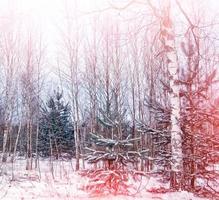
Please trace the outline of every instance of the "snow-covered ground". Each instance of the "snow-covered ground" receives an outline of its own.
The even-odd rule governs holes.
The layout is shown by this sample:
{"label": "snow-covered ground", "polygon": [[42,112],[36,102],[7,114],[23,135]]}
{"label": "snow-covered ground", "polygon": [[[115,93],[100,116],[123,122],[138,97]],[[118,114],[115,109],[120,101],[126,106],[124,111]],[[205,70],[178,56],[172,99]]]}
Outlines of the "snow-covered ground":
{"label": "snow-covered ground", "polygon": [[80,189],[89,182],[88,180],[80,175],[74,171],[74,161],[53,161],[53,166],[49,160],[41,160],[40,164],[38,169],[30,171],[25,170],[26,161],[23,159],[18,159],[14,164],[8,163],[1,167],[0,186],[0,199],[7,200],[22,200],[37,199],[41,200],[50,199],[59,200],[57,199],[82,200],[90,199],[97,200],[107,200],[111,199],[116,200],[136,200],[159,199],[166,200],[203,200],[203,198],[199,198],[190,193],[184,191],[161,194],[156,194],[147,192],[147,190],[151,188],[160,186],[161,184],[154,178],[144,178],[140,181],[133,182],[135,185],[139,192],[137,194],[133,191],[133,196],[115,196],[111,195],[101,196],[93,196]]}

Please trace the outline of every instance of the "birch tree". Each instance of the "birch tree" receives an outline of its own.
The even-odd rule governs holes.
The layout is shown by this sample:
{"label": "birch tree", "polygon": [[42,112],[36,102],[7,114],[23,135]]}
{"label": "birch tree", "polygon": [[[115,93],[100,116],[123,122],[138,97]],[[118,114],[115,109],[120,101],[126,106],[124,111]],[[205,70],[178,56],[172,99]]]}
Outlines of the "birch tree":
{"label": "birch tree", "polygon": [[27,152],[27,162],[26,169],[32,169],[33,159],[33,152],[37,153],[37,147],[38,143],[37,143],[39,131],[39,122],[40,112],[40,93],[42,88],[41,77],[41,73],[43,64],[43,60],[45,53],[41,34],[34,34],[30,31],[27,35],[27,40],[23,40],[23,52],[22,56],[23,56],[21,64],[22,68],[21,73],[21,90],[24,109],[20,109],[25,112],[24,119],[24,125],[26,126]]}
{"label": "birch tree", "polygon": [[3,133],[3,143],[2,162],[6,162],[7,160],[7,154],[6,150],[9,134],[10,136],[11,129],[11,125],[13,118],[14,108],[15,102],[16,86],[15,88],[16,80],[16,73],[18,68],[19,62],[19,46],[18,48],[19,42],[19,37],[18,33],[15,28],[15,25],[11,22],[9,22],[9,24],[6,23],[5,31],[1,33],[0,44],[1,61],[1,65],[3,69],[1,79],[3,80],[1,80],[3,84],[2,90],[3,88],[2,94],[4,105],[4,109],[3,114],[4,118],[3,123],[4,128]]}
{"label": "birch tree", "polygon": [[[59,57],[60,61],[60,65],[65,69],[63,70],[59,69],[60,77],[65,80],[67,84],[65,85],[69,91],[71,101],[72,115],[72,120],[74,125],[75,149],[76,162],[75,167],[76,170],[79,170],[80,166],[80,131],[81,133],[80,126],[80,101],[79,97],[80,93],[79,74],[79,64],[80,66],[79,57],[79,46],[80,40],[78,26],[77,9],[76,11],[77,6],[77,2],[71,3],[70,1],[66,1],[65,14],[66,19],[63,28],[62,26],[61,38],[62,40],[61,47],[63,51],[58,53],[62,54]],[[74,10],[74,13],[72,14],[72,10],[69,10],[69,8]],[[65,70],[69,71],[67,74]]]}
{"label": "birch tree", "polygon": [[161,41],[163,45],[163,54],[165,55],[166,59],[167,68],[169,73],[169,78],[170,82],[169,82],[171,90],[169,94],[171,110],[171,149],[172,155],[171,176],[171,186],[175,188],[180,186],[181,178],[181,174],[183,169],[182,164],[182,131],[180,125],[180,110],[179,85],[177,85],[178,76],[179,68],[175,43],[175,39],[174,26],[173,21],[171,17],[171,6],[170,1],[166,0],[163,5],[164,5],[162,12],[161,25],[161,32],[160,30]]}

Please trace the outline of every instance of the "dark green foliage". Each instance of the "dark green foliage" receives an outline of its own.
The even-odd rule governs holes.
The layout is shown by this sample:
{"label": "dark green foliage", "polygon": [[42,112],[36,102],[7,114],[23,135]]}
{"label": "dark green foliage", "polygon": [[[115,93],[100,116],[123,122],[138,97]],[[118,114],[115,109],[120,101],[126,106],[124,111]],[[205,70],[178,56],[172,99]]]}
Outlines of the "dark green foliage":
{"label": "dark green foliage", "polygon": [[40,120],[40,127],[39,142],[38,149],[41,155],[42,156],[46,157],[51,155],[52,154],[56,156],[57,158],[63,153],[68,153],[72,155],[74,147],[74,140],[73,127],[72,123],[70,119],[70,114],[71,114],[69,105],[64,103],[63,98],[63,94],[59,92],[55,92],[53,96],[49,98],[48,102],[46,103],[46,107],[42,109],[42,116]]}

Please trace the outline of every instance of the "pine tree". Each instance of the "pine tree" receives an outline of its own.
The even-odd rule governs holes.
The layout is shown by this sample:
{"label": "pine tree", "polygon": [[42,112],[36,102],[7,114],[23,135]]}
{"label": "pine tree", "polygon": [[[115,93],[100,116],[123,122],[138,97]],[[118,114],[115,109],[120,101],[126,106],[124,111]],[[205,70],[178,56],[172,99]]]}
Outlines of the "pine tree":
{"label": "pine tree", "polygon": [[91,163],[96,163],[100,161],[104,161],[106,165],[106,169],[113,169],[117,170],[117,169],[126,165],[129,163],[133,163],[138,162],[138,159],[144,151],[140,152],[136,151],[133,149],[134,145],[133,142],[139,140],[140,140],[140,138],[136,138],[132,139],[129,137],[123,140],[105,138],[96,134],[92,133],[90,133],[90,137],[95,147],[95,149],[87,148],[85,149],[89,152],[86,156],[86,160]]}
{"label": "pine tree", "polygon": [[[200,57],[198,53],[201,49],[195,45],[190,32],[189,31],[183,49],[188,65],[182,70],[179,82],[182,88],[180,93],[182,105],[181,112],[181,125],[183,133],[183,152],[184,156],[183,161],[183,179],[182,186],[184,190],[195,191],[205,196],[209,195],[209,197],[213,196],[216,197],[216,193],[218,193],[212,185],[217,185],[219,173],[213,166],[217,163],[218,155],[217,156],[218,148],[218,135],[213,129],[213,127],[217,127],[219,122],[217,105],[213,105],[211,101],[211,88],[213,88],[214,83],[217,83],[216,74],[216,69],[209,71],[211,72],[206,73],[201,66],[200,61]],[[200,186],[197,180],[201,179],[207,183]],[[195,52],[195,48],[198,48]]]}
{"label": "pine tree", "polygon": [[74,140],[73,127],[70,118],[70,108],[68,103],[65,104],[63,100],[63,93],[61,92],[54,92],[54,95],[50,97],[47,103],[45,108],[42,109],[42,116],[40,120],[40,129],[38,149],[42,156],[49,156],[52,154],[50,153],[55,154],[57,159],[62,153],[67,153],[71,155],[72,155],[73,150],[74,146]]}
{"label": "pine tree", "polygon": [[148,150],[137,151],[134,147],[134,142],[140,142],[140,138],[131,138],[131,128],[126,124],[122,124],[122,138],[118,137],[121,135],[117,132],[118,126],[117,121],[111,118],[107,117],[102,111],[102,118],[97,117],[98,124],[102,129],[102,131],[109,133],[111,132],[113,134],[104,134],[104,136],[100,133],[89,133],[91,145],[88,147],[86,147],[87,154],[84,156],[87,162],[95,165],[102,164],[101,168],[96,168],[96,166],[94,170],[86,170],[81,172],[81,174],[90,178],[89,184],[85,188],[85,189],[97,194],[103,193],[124,194],[129,194],[129,189],[132,188],[128,181],[128,177],[135,177],[138,171],[134,170],[130,170],[129,163],[135,166]]}

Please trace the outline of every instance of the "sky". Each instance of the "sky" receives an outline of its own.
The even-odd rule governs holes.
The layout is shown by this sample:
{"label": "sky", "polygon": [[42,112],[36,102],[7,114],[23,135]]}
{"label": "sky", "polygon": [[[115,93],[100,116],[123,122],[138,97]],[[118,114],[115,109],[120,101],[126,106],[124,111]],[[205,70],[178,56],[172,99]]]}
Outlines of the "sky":
{"label": "sky", "polygon": [[[66,8],[73,16],[77,11],[77,14],[80,25],[85,27],[89,22],[93,18],[91,17],[99,12],[97,11],[103,11],[99,13],[104,13],[103,10],[110,7],[112,4],[116,7],[122,7],[128,3],[133,0],[0,0],[0,20],[4,20],[4,19],[7,14],[15,16],[16,20],[21,21],[18,23],[27,24],[32,28],[35,28],[42,31],[46,35],[47,39],[51,40],[57,36],[58,32],[59,26],[61,26],[66,15]],[[201,13],[210,18],[213,16],[215,17],[219,11],[219,0],[180,0],[184,8],[188,10],[191,10],[193,4],[197,4],[194,7],[198,6],[202,8],[207,8],[205,13]],[[117,13],[119,18],[119,13],[123,12],[123,13],[127,12],[125,15],[129,16],[128,9],[120,11],[111,9],[106,11],[108,16],[109,15]],[[141,3],[135,9],[136,13],[140,12],[140,7],[144,8]],[[151,0],[151,2],[157,2],[160,0]],[[146,2],[146,0],[135,0],[137,1]],[[76,12],[69,8],[76,8]],[[101,14],[99,17],[101,18]]]}
{"label": "sky", "polygon": [[[111,20],[113,15],[114,20],[119,20],[134,19],[140,13],[145,13],[147,15],[145,7],[143,4],[135,4],[124,10],[108,9],[114,7],[121,8],[133,0],[0,0],[0,29],[2,28],[1,24],[7,23],[10,19],[17,22],[17,26],[22,28],[22,26],[28,27],[30,31],[42,33],[47,50],[47,55],[50,59],[46,64],[46,68],[49,72],[54,71],[53,68],[57,67],[57,61],[56,59],[58,46],[61,39],[60,32],[65,21],[69,15],[76,20],[79,25],[83,30],[84,37],[90,37],[91,33],[88,28],[93,23],[94,16],[99,20],[103,20],[107,16],[108,20]],[[205,18],[205,20],[211,21],[212,17],[219,20],[219,0],[180,0],[180,2],[185,9],[191,13],[195,10],[192,9],[200,8],[206,11],[199,14]],[[178,16],[178,10],[174,8],[173,9],[174,16]],[[48,76],[52,81],[56,75],[53,73]],[[148,0],[136,0],[136,1],[145,3]],[[155,5],[160,0],[151,0]],[[216,27],[219,36],[219,24]],[[104,26],[108,26],[107,22]]]}
{"label": "sky", "polygon": [[[133,0],[0,0],[0,24],[3,22],[8,20],[8,18],[12,18],[16,20],[19,26],[23,25],[28,27],[31,30],[42,33],[44,38],[45,38],[46,44],[49,50],[49,54],[53,54],[56,48],[56,44],[60,39],[60,28],[61,30],[65,20],[68,16],[67,13],[77,20],[80,27],[84,29],[85,37],[90,35],[90,32],[87,27],[89,27],[93,19],[94,14],[101,21],[104,17],[102,16],[108,16],[109,20],[114,14],[114,19],[119,20],[124,20],[120,17],[133,17],[139,13],[144,11],[144,6],[141,4],[136,4],[132,6],[132,11],[130,8],[122,10],[110,9],[105,9],[113,6],[121,8],[126,5]],[[192,9],[199,7],[205,11],[199,15],[205,16],[205,19],[211,21],[212,17],[213,18],[219,19],[219,0],[180,0],[180,2],[186,10],[191,10],[188,12],[193,12]],[[136,0],[136,1],[145,3],[148,0]],[[175,16],[177,16],[177,9],[174,8]],[[160,0],[150,0],[154,3]]]}

